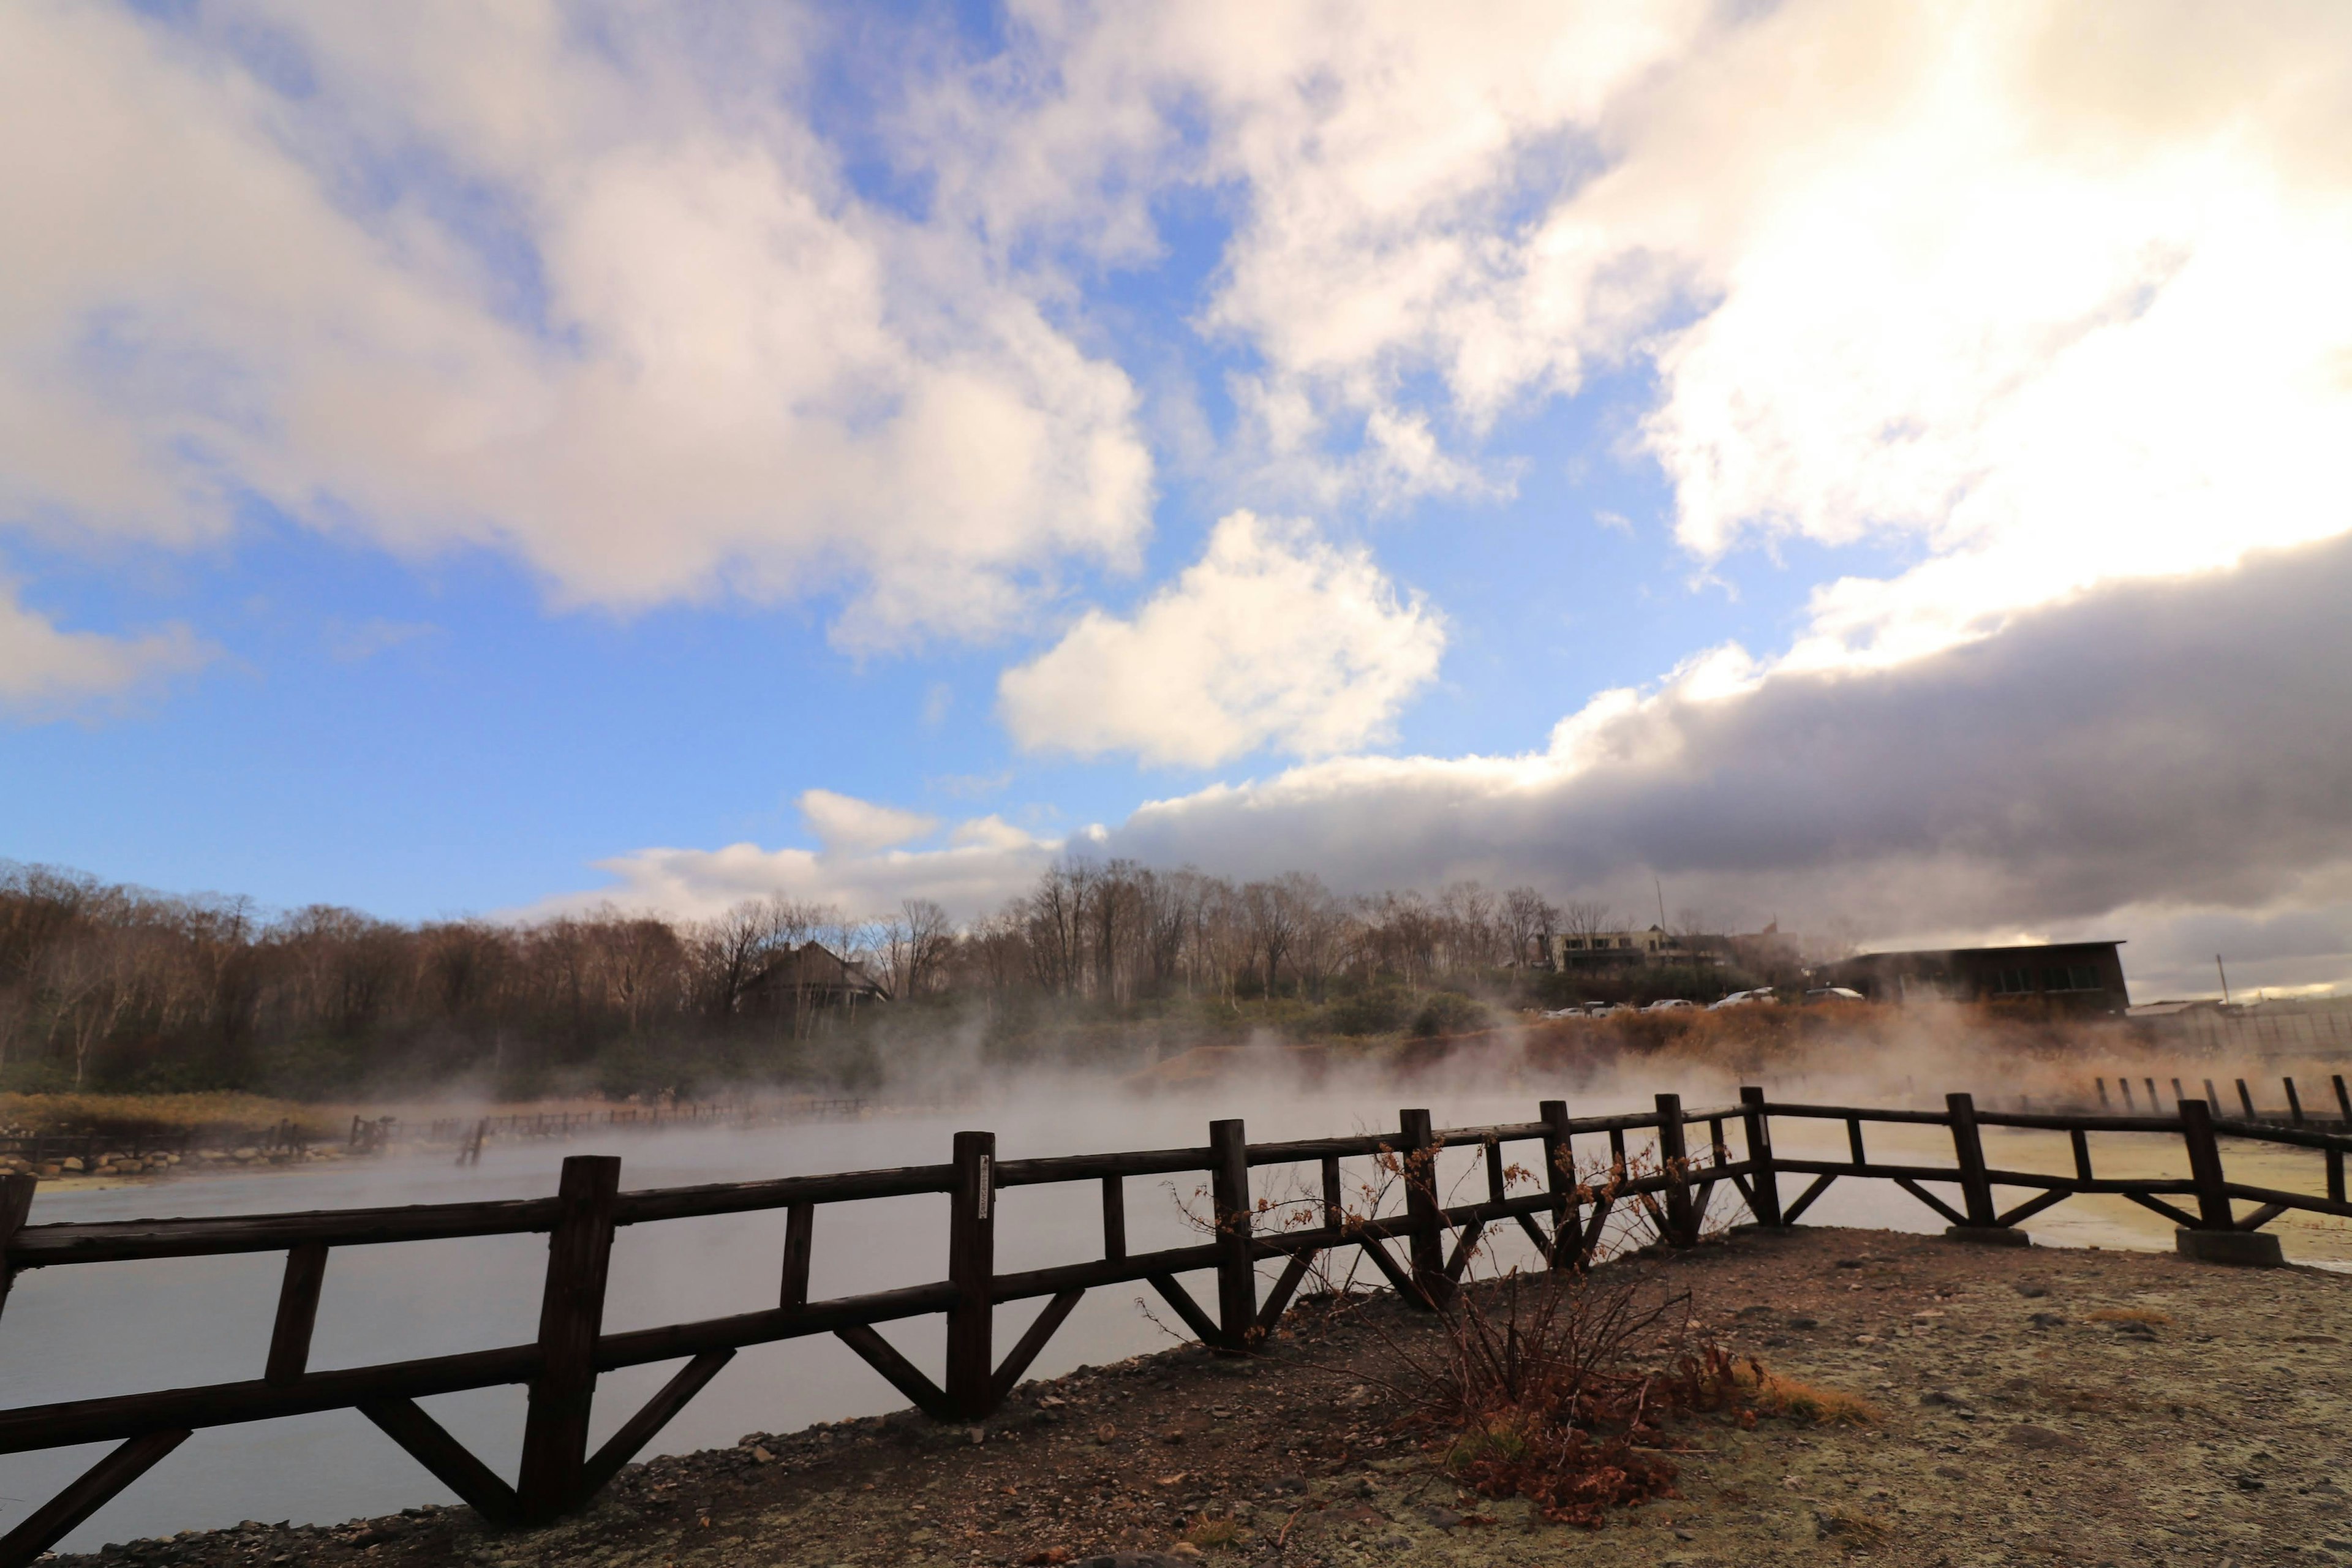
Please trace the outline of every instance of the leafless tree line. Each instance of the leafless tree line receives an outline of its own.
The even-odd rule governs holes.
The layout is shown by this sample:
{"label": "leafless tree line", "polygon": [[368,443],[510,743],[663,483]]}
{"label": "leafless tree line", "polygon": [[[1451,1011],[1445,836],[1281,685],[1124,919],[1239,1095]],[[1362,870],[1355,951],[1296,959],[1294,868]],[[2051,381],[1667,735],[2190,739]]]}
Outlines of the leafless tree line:
{"label": "leafless tree line", "polygon": [[1073,857],[994,913],[959,927],[936,902],[910,899],[887,916],[858,920],[829,907],[777,897],[746,901],[709,921],[675,921],[609,907],[530,922],[449,920],[404,925],[324,905],[267,917],[246,899],[166,896],[51,868],[0,864],[0,1073],[14,1080],[88,1082],[101,1062],[164,1088],[248,1081],[292,1058],[326,1049],[333,1073],[366,1073],[382,1053],[419,1052],[508,1068],[579,1063],[614,1047],[659,1048],[690,1039],[802,1038],[826,1023],[808,1006],[772,1005],[796,984],[782,966],[813,943],[859,966],[897,1000],[1045,998],[1117,1009],[1173,997],[1233,1003],[1274,994],[1320,1002],[1333,990],[1391,981],[1412,988],[1523,962],[1544,950],[1552,932],[1606,921],[1599,905],[1557,907],[1528,888],[1497,894],[1475,883],[1343,899],[1304,872],[1250,882]]}

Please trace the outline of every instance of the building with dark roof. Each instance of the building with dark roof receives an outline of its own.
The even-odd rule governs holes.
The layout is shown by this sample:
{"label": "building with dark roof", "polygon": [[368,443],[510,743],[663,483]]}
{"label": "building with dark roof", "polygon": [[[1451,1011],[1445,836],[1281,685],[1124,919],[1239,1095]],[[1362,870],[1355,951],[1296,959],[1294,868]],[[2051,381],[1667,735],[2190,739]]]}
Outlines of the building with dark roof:
{"label": "building with dark roof", "polygon": [[2120,940],[2062,943],[1867,953],[1830,964],[1817,972],[1816,984],[1846,986],[1874,999],[1897,1003],[1921,999],[1960,1001],[2037,1001],[2076,1011],[2123,1014],[2130,1005],[2119,953]]}
{"label": "building with dark roof", "polygon": [[813,941],[777,952],[743,987],[740,1005],[744,1013],[803,1016],[815,1011],[853,1008],[860,1004],[891,1000],[889,989],[862,964],[839,955]]}

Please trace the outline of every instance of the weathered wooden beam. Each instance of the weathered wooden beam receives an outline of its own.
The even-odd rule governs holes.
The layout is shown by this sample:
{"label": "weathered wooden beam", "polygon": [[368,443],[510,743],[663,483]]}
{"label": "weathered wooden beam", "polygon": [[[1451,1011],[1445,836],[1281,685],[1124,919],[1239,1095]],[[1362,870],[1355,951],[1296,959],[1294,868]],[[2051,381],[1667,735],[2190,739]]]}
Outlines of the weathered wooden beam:
{"label": "weathered wooden beam", "polygon": [[306,1369],[329,1251],[325,1245],[313,1242],[293,1247],[288,1254],[266,1367],[265,1382],[284,1385],[299,1379]]}
{"label": "weathered wooden beam", "polygon": [[1148,1281],[1204,1345],[1215,1346],[1222,1335],[1221,1327],[1202,1310],[1181,1283],[1171,1275],[1157,1273],[1147,1277]]}
{"label": "weathered wooden beam", "polygon": [[16,1239],[26,1223],[39,1179],[31,1173],[0,1174],[0,1312],[4,1312],[16,1265],[12,1257]]}
{"label": "weathered wooden beam", "polygon": [[1052,1337],[1083,1299],[1085,1290],[1074,1289],[1062,1292],[1051,1299],[994,1373],[992,1383],[992,1405],[1001,1405]]}
{"label": "weathered wooden beam", "polygon": [[815,1205],[803,1203],[789,1205],[780,1282],[779,1307],[786,1309],[803,1308],[808,1300],[813,1254],[813,1233]]}
{"label": "weathered wooden beam", "polygon": [[125,1441],[0,1539],[0,1568],[27,1568],[62,1538],[193,1435],[187,1428],[149,1433]]}
{"label": "weathered wooden beam", "polygon": [[1293,1256],[1277,1280],[1274,1289],[1260,1308],[1255,1326],[1257,1339],[1262,1341],[1272,1336],[1298,1286],[1307,1277],[1318,1254],[1311,1251],[1303,1251]]}
{"label": "weathered wooden beam", "polygon": [[1216,1273],[1221,1336],[1218,1347],[1229,1354],[1247,1351],[1257,1314],[1255,1266],[1251,1246],[1255,1222],[1249,1184],[1244,1122],[1237,1118],[1211,1122],[1211,1204],[1219,1257]]}
{"label": "weathered wooden beam", "polygon": [[517,1493],[412,1400],[396,1398],[362,1403],[358,1410],[486,1520],[501,1526],[520,1522],[522,1515]]}
{"label": "weathered wooden beam", "polygon": [[584,1463],[582,1488],[583,1499],[598,1492],[735,1357],[736,1352],[731,1349],[704,1352],[688,1362]]}
{"label": "weathered wooden beam", "polygon": [[996,1205],[995,1134],[985,1131],[965,1131],[955,1134],[949,1244],[949,1279],[956,1297],[949,1312],[944,1393],[952,1415],[965,1419],[982,1419],[993,1409],[994,1362],[992,1344],[993,1268]]}
{"label": "weathered wooden beam", "polygon": [[596,1354],[608,1276],[621,1161],[614,1156],[575,1155],[563,1160],[558,1196],[561,1214],[552,1233],[543,1287],[539,1339],[541,1367],[531,1384],[518,1485],[521,1517],[535,1523],[558,1517],[580,1501],[597,1373]]}

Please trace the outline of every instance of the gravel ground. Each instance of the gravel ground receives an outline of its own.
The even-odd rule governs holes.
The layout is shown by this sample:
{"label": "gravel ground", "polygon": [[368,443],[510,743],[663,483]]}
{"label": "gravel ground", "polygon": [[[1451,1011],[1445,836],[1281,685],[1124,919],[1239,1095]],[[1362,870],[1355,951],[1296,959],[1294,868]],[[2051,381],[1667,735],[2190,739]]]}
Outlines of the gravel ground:
{"label": "gravel ground", "polygon": [[904,1412],[633,1467],[583,1517],[541,1531],[492,1534],[463,1509],[427,1509],[331,1529],[260,1526],[106,1549],[110,1563],[480,1564],[487,1568],[583,1568],[1080,1563],[1118,1552],[1132,1563],[1677,1564],[1815,1563],[1855,1554],[1902,1564],[2352,1563],[2352,1491],[2344,1484],[2352,1279],[2310,1269],[2231,1270],[2147,1253],[1985,1247],[1909,1235],[1806,1227],[1788,1237],[1748,1236],[1609,1265],[1691,1290],[1699,1329],[1782,1374],[1869,1398],[1883,1414],[1874,1426],[1824,1427],[1769,1419],[1748,1432],[1715,1417],[1681,1425],[1683,1496],[1618,1512],[1598,1531],[1542,1523],[1524,1504],[1466,1495],[1417,1447],[1391,1434],[1397,1410],[1355,1371],[1377,1364],[1386,1335],[1429,1333],[1428,1321],[1386,1300],[1345,1325],[1277,1340],[1270,1354],[1245,1362],[1214,1358],[1192,1346],[1024,1386],[984,1429],[940,1429]]}

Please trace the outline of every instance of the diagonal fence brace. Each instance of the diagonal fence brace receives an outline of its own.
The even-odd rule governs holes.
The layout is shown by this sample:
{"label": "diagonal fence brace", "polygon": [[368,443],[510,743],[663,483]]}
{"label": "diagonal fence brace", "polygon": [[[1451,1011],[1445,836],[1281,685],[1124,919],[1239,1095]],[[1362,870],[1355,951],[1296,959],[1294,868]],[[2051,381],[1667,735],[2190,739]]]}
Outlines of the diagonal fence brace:
{"label": "diagonal fence brace", "polygon": [[400,1398],[362,1403],[359,1411],[487,1521],[500,1527],[520,1522],[522,1510],[518,1493],[411,1399]]}
{"label": "diagonal fence brace", "polygon": [[124,1441],[61,1492],[0,1539],[0,1568],[27,1568],[62,1538],[193,1435],[187,1428],[151,1433]]}
{"label": "diagonal fence brace", "polygon": [[1082,1288],[1061,1291],[1051,1299],[995,1372],[992,1384],[992,1406],[1002,1405],[1050,1339],[1083,1299],[1086,1292]]}
{"label": "diagonal fence brace", "polygon": [[706,1352],[692,1359],[585,1462],[583,1496],[591,1498],[607,1483],[736,1356],[731,1348]]}
{"label": "diagonal fence brace", "polygon": [[835,1330],[835,1336],[847,1345],[925,1414],[942,1421],[952,1419],[955,1413],[946,1394],[869,1325],[853,1324]]}

